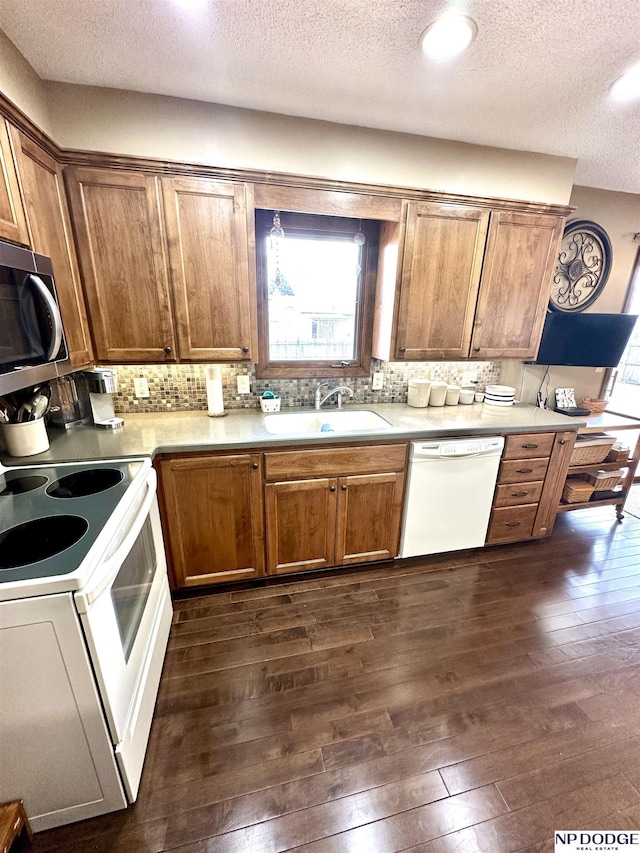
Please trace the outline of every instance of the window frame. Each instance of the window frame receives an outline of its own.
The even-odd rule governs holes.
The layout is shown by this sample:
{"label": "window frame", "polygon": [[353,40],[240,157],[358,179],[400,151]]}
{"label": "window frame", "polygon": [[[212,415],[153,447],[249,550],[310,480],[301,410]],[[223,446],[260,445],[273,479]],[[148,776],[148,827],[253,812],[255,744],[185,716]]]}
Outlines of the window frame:
{"label": "window frame", "polygon": [[344,235],[352,236],[360,230],[365,234],[366,241],[363,247],[355,333],[357,358],[343,366],[327,360],[271,360],[269,354],[268,286],[266,263],[266,241],[273,223],[274,209],[256,209],[255,214],[257,303],[258,307],[258,362],[256,366],[256,378],[287,378],[346,377],[370,376],[374,305],[378,255],[380,223],[374,220],[280,211],[280,217],[286,240],[287,229],[297,233],[306,232],[327,237]]}

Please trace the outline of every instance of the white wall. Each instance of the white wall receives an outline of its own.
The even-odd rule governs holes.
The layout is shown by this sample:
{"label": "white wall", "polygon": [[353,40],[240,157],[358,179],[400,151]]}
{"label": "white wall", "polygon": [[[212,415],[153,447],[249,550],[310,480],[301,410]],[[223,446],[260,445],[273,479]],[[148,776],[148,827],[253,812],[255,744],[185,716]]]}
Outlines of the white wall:
{"label": "white wall", "polygon": [[46,83],[55,140],[65,148],[92,150],[233,168],[243,168],[327,178],[339,180],[413,187],[447,192],[566,204],[570,196],[576,161],[569,158],[500,149],[266,113],[162,96],[58,83]]}
{"label": "white wall", "polygon": [[0,30],[0,88],[3,94],[25,113],[37,125],[47,133],[51,134],[51,126],[44,83],[31,66],[4,33]]}

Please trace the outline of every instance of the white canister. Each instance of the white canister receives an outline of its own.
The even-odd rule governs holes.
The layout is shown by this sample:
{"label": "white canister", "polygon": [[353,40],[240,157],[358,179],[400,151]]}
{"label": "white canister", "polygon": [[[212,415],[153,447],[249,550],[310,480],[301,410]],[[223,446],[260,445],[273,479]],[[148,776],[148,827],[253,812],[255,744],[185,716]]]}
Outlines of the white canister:
{"label": "white canister", "polygon": [[431,388],[431,381],[426,379],[411,379],[408,384],[408,388],[407,405],[414,407],[426,407],[429,403]]}
{"label": "white canister", "polygon": [[1,424],[3,436],[5,441],[7,451],[10,455],[19,457],[35,455],[48,450],[50,445],[43,417],[36,420],[13,424]]}
{"label": "white canister", "polygon": [[445,401],[445,405],[458,405],[461,390],[459,386],[453,385],[448,385],[446,390]]}
{"label": "white canister", "polygon": [[443,382],[432,382],[430,391],[429,402],[429,406],[443,406],[445,402],[447,390],[447,383]]}
{"label": "white canister", "polygon": [[460,391],[459,404],[464,405],[468,405],[474,402],[475,389],[462,388]]}

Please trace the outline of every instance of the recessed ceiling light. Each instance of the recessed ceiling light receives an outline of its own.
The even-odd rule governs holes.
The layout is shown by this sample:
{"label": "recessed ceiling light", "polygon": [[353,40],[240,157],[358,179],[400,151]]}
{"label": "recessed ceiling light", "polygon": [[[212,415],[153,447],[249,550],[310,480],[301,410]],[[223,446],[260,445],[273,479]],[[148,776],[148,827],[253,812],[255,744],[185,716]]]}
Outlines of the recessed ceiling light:
{"label": "recessed ceiling light", "polygon": [[640,63],[628,72],[619,78],[611,85],[610,90],[612,95],[616,100],[623,101],[627,101],[640,96]]}
{"label": "recessed ceiling light", "polygon": [[429,25],[420,37],[419,43],[424,54],[433,60],[444,60],[454,57],[463,51],[470,45],[477,35],[477,25],[470,17],[455,15],[447,15]]}

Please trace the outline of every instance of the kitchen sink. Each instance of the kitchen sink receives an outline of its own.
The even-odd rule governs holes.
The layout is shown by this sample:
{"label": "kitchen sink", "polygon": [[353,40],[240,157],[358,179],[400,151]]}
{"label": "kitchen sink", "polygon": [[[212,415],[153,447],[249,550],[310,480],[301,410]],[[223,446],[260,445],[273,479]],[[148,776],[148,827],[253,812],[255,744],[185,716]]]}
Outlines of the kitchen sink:
{"label": "kitchen sink", "polygon": [[314,411],[308,412],[285,413],[266,415],[264,419],[265,430],[272,434],[306,434],[354,432],[389,429],[391,425],[388,421],[375,413],[370,411]]}

